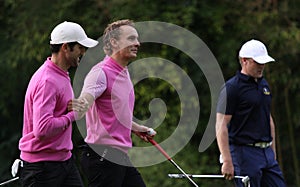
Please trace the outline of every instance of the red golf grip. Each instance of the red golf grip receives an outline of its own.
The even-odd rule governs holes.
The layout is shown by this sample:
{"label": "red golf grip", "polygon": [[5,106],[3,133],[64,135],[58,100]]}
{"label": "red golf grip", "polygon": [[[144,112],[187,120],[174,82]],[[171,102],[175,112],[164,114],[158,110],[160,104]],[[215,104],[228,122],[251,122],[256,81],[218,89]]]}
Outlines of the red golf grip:
{"label": "red golf grip", "polygon": [[[148,141],[158,149],[168,160],[171,160],[171,158],[163,149],[153,138],[148,138]],[[135,132],[144,136],[148,135],[148,133],[146,132]]]}
{"label": "red golf grip", "polygon": [[150,143],[156,147],[168,160],[171,160],[171,158],[162,148],[154,139],[148,138],[150,139],[148,139]]}

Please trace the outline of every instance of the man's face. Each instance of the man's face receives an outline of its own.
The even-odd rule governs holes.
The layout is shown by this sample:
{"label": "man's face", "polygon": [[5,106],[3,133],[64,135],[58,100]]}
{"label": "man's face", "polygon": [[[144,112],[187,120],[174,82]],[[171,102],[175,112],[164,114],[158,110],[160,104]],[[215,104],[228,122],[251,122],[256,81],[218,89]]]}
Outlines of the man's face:
{"label": "man's face", "polygon": [[261,78],[263,76],[263,72],[264,70],[265,64],[260,64],[255,61],[251,58],[246,58],[248,59],[244,59],[243,64],[244,62],[243,67],[242,69],[244,73],[254,78]]}
{"label": "man's face", "polygon": [[138,34],[135,28],[132,27],[127,25],[125,25],[120,27],[121,33],[118,40],[116,40],[117,45],[116,49],[117,51],[115,52],[120,54],[117,54],[124,59],[129,60],[133,59],[137,57],[138,47],[139,49],[140,44],[138,40]]}
{"label": "man's face", "polygon": [[82,57],[85,53],[86,52],[86,48],[80,44],[75,44],[75,45],[72,50],[69,46],[68,48],[68,52],[66,56],[67,62],[68,63],[70,67],[77,67],[79,64]]}

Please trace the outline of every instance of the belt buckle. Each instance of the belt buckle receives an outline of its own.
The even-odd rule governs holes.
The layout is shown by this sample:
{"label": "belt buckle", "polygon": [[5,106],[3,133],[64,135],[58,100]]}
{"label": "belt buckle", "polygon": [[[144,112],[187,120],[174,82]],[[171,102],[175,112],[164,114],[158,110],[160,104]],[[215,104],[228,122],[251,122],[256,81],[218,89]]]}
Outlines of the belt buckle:
{"label": "belt buckle", "polygon": [[101,156],[100,161],[103,161],[105,157],[108,152],[108,150],[109,149],[105,148]]}
{"label": "belt buckle", "polygon": [[262,148],[267,148],[268,147],[273,143],[269,142],[260,142],[255,144],[256,146]]}
{"label": "belt buckle", "polygon": [[260,147],[262,148],[266,148],[267,147],[267,143],[266,142],[262,142],[261,144],[260,142]]}

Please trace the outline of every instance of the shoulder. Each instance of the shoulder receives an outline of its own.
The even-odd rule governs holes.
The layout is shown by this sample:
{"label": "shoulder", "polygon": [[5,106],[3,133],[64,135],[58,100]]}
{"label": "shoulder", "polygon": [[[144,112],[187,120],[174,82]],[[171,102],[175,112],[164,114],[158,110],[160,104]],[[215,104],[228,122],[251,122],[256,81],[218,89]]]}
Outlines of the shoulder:
{"label": "shoulder", "polygon": [[231,77],[229,80],[228,79],[222,87],[220,92],[220,96],[221,98],[223,97],[228,99],[232,98],[232,99],[237,97],[239,94],[239,85],[238,83],[239,81],[237,76],[235,76]]}
{"label": "shoulder", "polygon": [[53,76],[54,76],[50,69],[44,64],[33,74],[33,75],[30,82],[32,83],[39,84],[52,83],[53,81]]}
{"label": "shoulder", "polygon": [[227,88],[225,89],[232,89],[230,90],[235,89],[233,90],[237,89],[238,89],[240,80],[239,81],[239,77],[236,75],[232,77],[228,80],[226,82],[224,86],[225,87]]}
{"label": "shoulder", "polygon": [[268,81],[264,78],[263,77],[260,83],[260,84],[264,85],[268,85]]}

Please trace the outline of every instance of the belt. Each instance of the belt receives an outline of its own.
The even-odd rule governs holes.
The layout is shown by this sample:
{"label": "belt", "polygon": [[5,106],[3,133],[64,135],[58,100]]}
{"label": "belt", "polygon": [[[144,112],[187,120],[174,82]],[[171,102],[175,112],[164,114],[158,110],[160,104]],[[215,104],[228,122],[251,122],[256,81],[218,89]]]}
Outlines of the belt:
{"label": "belt", "polygon": [[90,145],[85,144],[85,145],[78,146],[85,152],[84,154],[89,157],[93,155],[93,157],[97,157],[100,161],[107,160],[114,163],[121,165],[128,166],[132,166],[131,162],[127,154],[124,152],[116,148],[113,148],[109,146],[102,145],[88,144]]}
{"label": "belt", "polygon": [[271,146],[272,144],[272,142],[256,142],[258,143],[247,144],[247,145],[261,148],[266,148]]}

